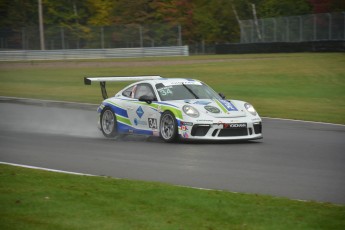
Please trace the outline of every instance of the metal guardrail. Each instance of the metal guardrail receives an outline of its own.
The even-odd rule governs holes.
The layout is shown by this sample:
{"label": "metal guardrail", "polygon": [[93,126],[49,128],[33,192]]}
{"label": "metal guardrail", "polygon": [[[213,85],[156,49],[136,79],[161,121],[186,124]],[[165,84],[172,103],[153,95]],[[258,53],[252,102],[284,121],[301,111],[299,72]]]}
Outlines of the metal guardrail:
{"label": "metal guardrail", "polygon": [[119,58],[149,57],[170,56],[189,56],[189,50],[188,46],[172,46],[170,47],[154,47],[132,48],[99,49],[82,49],[48,50],[40,51],[42,50],[33,50],[11,51],[0,51],[0,61],[16,61],[39,60],[55,60],[78,59],[96,59]]}

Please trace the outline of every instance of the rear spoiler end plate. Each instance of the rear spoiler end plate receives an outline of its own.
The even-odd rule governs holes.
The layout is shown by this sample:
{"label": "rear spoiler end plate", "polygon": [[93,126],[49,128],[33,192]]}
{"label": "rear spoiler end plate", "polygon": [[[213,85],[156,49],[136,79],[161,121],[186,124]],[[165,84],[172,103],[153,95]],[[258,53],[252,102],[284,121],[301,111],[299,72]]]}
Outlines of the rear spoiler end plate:
{"label": "rear spoiler end plate", "polygon": [[102,95],[104,99],[107,99],[108,97],[106,89],[106,82],[119,82],[132,81],[151,80],[161,79],[161,77],[159,76],[119,76],[117,77],[84,77],[84,84],[87,85],[91,85],[93,81],[94,82],[100,82],[100,84]]}

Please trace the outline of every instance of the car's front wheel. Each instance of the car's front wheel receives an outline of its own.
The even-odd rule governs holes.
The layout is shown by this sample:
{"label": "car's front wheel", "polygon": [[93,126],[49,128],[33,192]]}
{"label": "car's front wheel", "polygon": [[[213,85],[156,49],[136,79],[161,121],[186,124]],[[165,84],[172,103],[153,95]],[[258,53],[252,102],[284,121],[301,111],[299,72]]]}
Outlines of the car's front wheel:
{"label": "car's front wheel", "polygon": [[113,111],[109,108],[104,108],[101,114],[100,119],[100,123],[102,132],[104,136],[108,138],[112,138],[116,136],[117,134],[117,124],[116,117]]}
{"label": "car's front wheel", "polygon": [[178,129],[176,120],[174,114],[169,111],[167,111],[163,113],[160,120],[160,135],[163,140],[167,142],[175,142],[178,136]]}

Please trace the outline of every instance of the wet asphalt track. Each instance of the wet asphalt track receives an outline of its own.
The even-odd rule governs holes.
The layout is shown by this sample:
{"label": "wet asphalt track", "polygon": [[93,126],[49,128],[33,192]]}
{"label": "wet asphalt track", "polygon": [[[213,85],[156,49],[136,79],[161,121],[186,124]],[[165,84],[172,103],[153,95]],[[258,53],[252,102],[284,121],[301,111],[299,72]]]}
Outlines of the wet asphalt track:
{"label": "wet asphalt track", "polygon": [[297,199],[345,204],[345,126],[269,119],[264,119],[264,139],[245,143],[224,142],[220,143],[181,143],[171,144],[163,143],[159,138],[129,137],[119,140],[110,140],[103,137],[96,127],[97,115],[93,106],[87,105],[64,104],[26,100],[10,101],[2,99],[0,105],[0,161],[68,171],[124,178],[165,182],[173,184],[213,189],[218,189],[239,192],[266,194]]}

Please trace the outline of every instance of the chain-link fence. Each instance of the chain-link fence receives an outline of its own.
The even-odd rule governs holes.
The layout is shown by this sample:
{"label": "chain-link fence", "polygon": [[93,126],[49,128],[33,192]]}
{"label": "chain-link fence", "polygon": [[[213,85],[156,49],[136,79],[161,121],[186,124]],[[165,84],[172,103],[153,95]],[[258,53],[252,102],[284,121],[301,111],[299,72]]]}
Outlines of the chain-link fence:
{"label": "chain-link fence", "polygon": [[[120,25],[103,27],[89,26],[84,26],[76,24],[67,27],[45,27],[44,33],[45,41],[45,49],[49,50],[64,49],[95,49],[118,48],[149,47],[174,46],[182,46],[181,27],[179,26],[172,26],[159,24],[149,25]],[[11,29],[0,28],[0,49],[5,50],[13,49],[32,50],[36,50],[40,49],[39,30],[35,27],[25,27],[27,28]]]}
{"label": "chain-link fence", "polygon": [[345,40],[345,12],[339,13],[314,14],[299,16],[284,17],[260,19],[256,21],[254,20],[244,20],[240,21],[241,37],[241,43],[273,42],[299,42],[310,41],[333,40]]}

